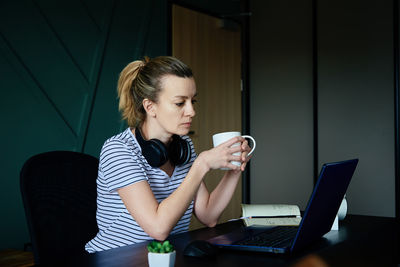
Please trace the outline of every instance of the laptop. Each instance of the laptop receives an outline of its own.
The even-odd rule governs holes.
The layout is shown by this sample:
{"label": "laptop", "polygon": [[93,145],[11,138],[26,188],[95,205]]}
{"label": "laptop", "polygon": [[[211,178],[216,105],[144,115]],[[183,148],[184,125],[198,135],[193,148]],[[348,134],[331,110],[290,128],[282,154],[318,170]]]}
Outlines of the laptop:
{"label": "laptop", "polygon": [[298,251],[318,240],[325,234],[330,231],[342,201],[357,165],[358,158],[339,162],[327,163],[323,165],[319,175],[318,180],[311,195],[299,226],[254,226],[242,227],[232,232],[209,239],[208,242],[216,246],[221,248],[237,250],[267,252],[280,254],[291,253]]}

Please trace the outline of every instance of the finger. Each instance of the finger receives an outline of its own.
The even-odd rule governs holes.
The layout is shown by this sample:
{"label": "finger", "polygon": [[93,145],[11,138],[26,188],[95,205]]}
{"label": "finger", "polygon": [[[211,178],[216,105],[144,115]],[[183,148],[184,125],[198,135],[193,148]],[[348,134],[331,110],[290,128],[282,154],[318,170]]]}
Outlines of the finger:
{"label": "finger", "polygon": [[234,137],[221,144],[222,145],[227,146],[225,147],[230,147],[234,144],[236,143],[240,143],[242,142],[244,138],[240,136],[235,136],[237,137]]}
{"label": "finger", "polygon": [[246,159],[245,162],[249,162],[250,160],[253,156],[253,154],[249,155],[246,155]]}
{"label": "finger", "polygon": [[230,162],[229,162],[226,167],[232,170],[237,170],[235,171],[240,170],[241,170],[241,166],[236,166],[238,165],[233,164]]}
{"label": "finger", "polygon": [[241,154],[242,158],[242,161],[245,162],[246,161],[247,163],[248,160],[248,156],[247,158],[248,152],[246,151]]}
{"label": "finger", "polygon": [[234,161],[241,162],[242,160],[242,159],[241,155],[232,155],[229,157],[228,158],[229,163],[230,161]]}
{"label": "finger", "polygon": [[237,145],[232,145],[234,146],[228,147],[227,152],[228,154],[232,154],[236,153],[241,154],[243,152],[241,146]]}
{"label": "finger", "polygon": [[245,150],[246,152],[250,153],[250,152],[252,148],[248,146],[247,146]]}
{"label": "finger", "polygon": [[241,171],[244,171],[247,165],[247,162],[244,162],[241,166]]}
{"label": "finger", "polygon": [[252,154],[250,155],[246,152],[242,154],[242,160],[241,158],[242,162],[247,162],[245,163],[249,162],[252,157]]}
{"label": "finger", "polygon": [[242,145],[242,150],[248,152],[248,154],[251,150],[251,147],[249,146],[247,145],[249,144],[244,144],[246,145]]}
{"label": "finger", "polygon": [[246,148],[249,147],[248,145],[248,141],[245,139],[242,143],[242,149],[244,150],[248,149]]}

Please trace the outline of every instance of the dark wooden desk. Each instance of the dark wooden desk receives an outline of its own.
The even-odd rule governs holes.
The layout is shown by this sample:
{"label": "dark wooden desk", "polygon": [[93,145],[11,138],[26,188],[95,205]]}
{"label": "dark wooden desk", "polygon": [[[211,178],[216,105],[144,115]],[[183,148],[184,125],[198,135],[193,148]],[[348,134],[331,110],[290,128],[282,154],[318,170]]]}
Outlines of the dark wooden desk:
{"label": "dark wooden desk", "polygon": [[7,249],[0,251],[0,266],[15,267],[29,267],[34,266],[34,257],[32,252],[23,251],[12,249]]}
{"label": "dark wooden desk", "polygon": [[[305,250],[290,256],[280,256],[262,253],[238,252],[223,250],[214,258],[208,259],[200,259],[183,256],[182,252],[189,242],[196,239],[207,239],[225,233],[243,225],[240,221],[225,223],[212,228],[206,228],[169,237],[169,239],[175,246],[177,253],[175,266],[231,266],[292,266],[301,263],[311,255],[320,259],[328,266],[398,266],[400,250],[399,241],[399,228],[394,218],[349,215],[340,224],[340,230],[330,232],[317,242]],[[87,255],[74,259],[71,266],[148,266],[146,243],[133,245],[98,253]]]}

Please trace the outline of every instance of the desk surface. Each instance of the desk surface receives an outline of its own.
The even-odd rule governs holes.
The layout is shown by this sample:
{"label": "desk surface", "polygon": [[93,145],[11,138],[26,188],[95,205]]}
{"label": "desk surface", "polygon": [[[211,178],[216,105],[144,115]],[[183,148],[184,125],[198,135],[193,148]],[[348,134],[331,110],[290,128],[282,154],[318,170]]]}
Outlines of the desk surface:
{"label": "desk surface", "polygon": [[[328,266],[397,266],[400,262],[398,254],[400,250],[399,241],[399,229],[394,218],[349,215],[340,224],[339,231],[332,231],[328,233],[320,240],[306,249],[293,255],[281,256],[263,253],[245,252],[238,252],[221,249],[216,258],[206,259],[200,259],[183,256],[182,252],[187,244],[196,239],[205,240],[230,231],[243,225],[240,221],[225,223],[212,228],[205,228],[181,234],[170,236],[169,240],[173,243],[177,251],[175,266],[260,266],[293,266],[301,263],[311,256],[315,256]],[[74,259],[73,266],[148,266],[146,243],[142,243],[83,256]]]}

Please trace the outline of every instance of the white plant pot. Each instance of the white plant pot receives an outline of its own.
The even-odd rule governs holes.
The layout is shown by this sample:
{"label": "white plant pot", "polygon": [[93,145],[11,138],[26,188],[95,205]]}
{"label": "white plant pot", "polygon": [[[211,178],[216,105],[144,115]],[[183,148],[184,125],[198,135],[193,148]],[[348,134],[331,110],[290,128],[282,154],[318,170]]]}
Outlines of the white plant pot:
{"label": "white plant pot", "polygon": [[166,253],[155,253],[149,252],[148,255],[148,259],[149,267],[173,267],[175,263],[176,253],[176,251],[172,251],[174,252]]}

